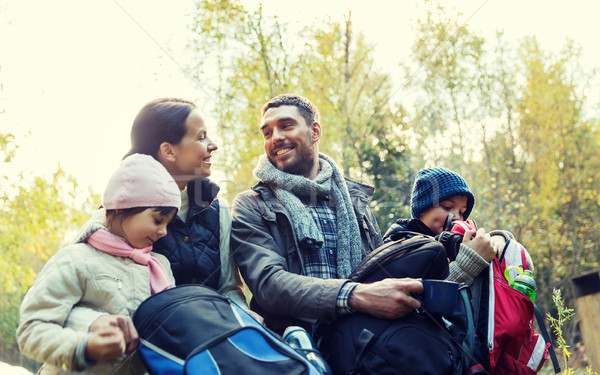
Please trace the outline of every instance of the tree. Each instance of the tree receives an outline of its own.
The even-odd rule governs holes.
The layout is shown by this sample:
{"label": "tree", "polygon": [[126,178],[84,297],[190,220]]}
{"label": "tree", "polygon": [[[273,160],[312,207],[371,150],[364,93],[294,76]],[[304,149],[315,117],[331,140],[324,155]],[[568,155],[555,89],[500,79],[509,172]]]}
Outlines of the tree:
{"label": "tree", "polygon": [[[521,48],[523,81],[518,107],[520,116],[517,130],[523,159],[527,161],[526,168],[527,180],[523,181],[530,191],[526,203],[528,212],[523,223],[523,234],[537,250],[539,269],[537,278],[541,281],[541,296],[544,301],[551,300],[552,288],[560,288],[567,303],[572,305],[574,297],[569,277],[598,268],[598,226],[597,219],[600,207],[597,190],[600,153],[597,146],[598,120],[584,118],[585,96],[580,87],[587,82],[586,75],[577,63],[581,51],[569,42],[558,57],[549,56],[541,50],[535,38],[527,38]],[[544,307],[549,308],[549,301]]]}
{"label": "tree", "polygon": [[417,21],[416,38],[412,50],[413,68],[407,68],[407,79],[409,86],[419,90],[421,94],[414,105],[413,129],[427,156],[426,161],[435,165],[443,160],[448,167],[462,173],[466,171],[462,158],[468,159],[475,151],[472,147],[478,138],[470,128],[470,122],[479,120],[487,115],[481,112],[479,100],[482,89],[481,83],[487,79],[480,68],[485,58],[482,38],[469,31],[467,27],[458,23],[458,15],[453,15],[451,10],[432,2],[426,2],[425,18]]}
{"label": "tree", "polygon": [[[19,321],[19,307],[24,294],[32,284],[37,274],[48,258],[67,242],[74,231],[88,218],[93,207],[98,207],[99,197],[91,192],[84,192],[87,196],[83,198],[81,189],[74,178],[68,175],[59,167],[50,179],[36,176],[30,184],[26,182],[26,173],[21,172],[19,181],[9,180],[3,170],[0,181],[1,193],[0,200],[0,354],[2,358],[16,362],[18,357],[14,335]],[[12,134],[1,134],[1,156],[6,162],[10,162],[15,155],[16,146]]]}
{"label": "tree", "polygon": [[[294,85],[288,77],[292,68],[283,31],[286,27],[276,19],[270,19],[264,15],[262,7],[249,12],[237,1],[206,0],[197,3],[195,17],[191,27],[192,35],[191,45],[198,58],[195,65],[196,79],[205,83],[205,89],[214,106],[210,109],[217,120],[218,131],[223,141],[220,152],[215,156],[224,159],[222,164],[227,172],[228,185],[222,187],[226,189],[229,199],[249,187],[249,182],[253,180],[252,171],[262,150],[262,143],[258,130],[259,111],[264,101],[279,93],[294,89]],[[204,79],[204,76],[216,76],[214,82]]]}
{"label": "tree", "polygon": [[[378,208],[379,221],[387,223],[405,207],[405,198],[399,193],[406,188],[406,156],[408,152],[401,134],[403,113],[401,107],[390,104],[391,90],[390,76],[379,72],[372,57],[373,48],[363,37],[352,30],[351,13],[342,24],[329,20],[302,29],[296,37],[284,37],[287,25],[280,23],[278,19],[265,16],[261,7],[254,11],[246,11],[239,3],[208,0],[198,3],[198,10],[192,30],[195,34],[192,44],[198,53],[200,68],[207,69],[214,61],[220,74],[217,82],[210,91],[216,105],[214,111],[222,138],[226,166],[231,185],[226,187],[230,198],[249,187],[253,178],[251,172],[256,164],[257,157],[263,153],[262,141],[258,131],[259,109],[266,100],[280,93],[294,91],[308,98],[319,107],[324,134],[319,149],[338,161],[346,176],[377,186],[378,190],[373,205]],[[378,205],[393,200],[394,204]]]}
{"label": "tree", "polygon": [[553,56],[542,51],[534,37],[525,39],[516,55],[502,40],[502,33],[498,33],[498,44],[494,49],[458,23],[440,6],[431,6],[424,20],[418,24],[418,38],[415,43],[413,58],[423,72],[424,79],[414,79],[411,85],[422,93],[415,106],[411,130],[422,143],[431,145],[422,149],[422,158],[426,163],[447,166],[460,172],[469,182],[477,198],[474,216],[487,229],[501,228],[511,231],[533,256],[538,284],[537,304],[545,311],[553,310],[551,295],[553,288],[561,288],[568,304],[574,304],[569,275],[583,273],[598,267],[598,224],[594,219],[599,213],[598,191],[594,188],[598,182],[598,119],[585,116],[586,100],[585,89],[592,77],[578,65],[580,51],[570,42],[559,55]]}

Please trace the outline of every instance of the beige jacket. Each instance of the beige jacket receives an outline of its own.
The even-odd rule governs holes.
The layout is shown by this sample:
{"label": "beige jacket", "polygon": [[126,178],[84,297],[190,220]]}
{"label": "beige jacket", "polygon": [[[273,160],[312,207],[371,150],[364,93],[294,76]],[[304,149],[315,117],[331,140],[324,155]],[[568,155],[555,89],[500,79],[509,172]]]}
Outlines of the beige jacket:
{"label": "beige jacket", "polygon": [[[44,362],[40,374],[64,374],[68,372],[87,374],[143,374],[145,370],[139,358],[134,354],[112,364],[107,363],[95,365],[83,372],[74,372],[73,358],[76,347],[88,334],[87,325],[80,322],[67,322],[70,313],[75,307],[85,311],[93,311],[99,314],[114,314],[131,316],[142,301],[151,295],[149,281],[149,272],[148,267],[135,263],[132,259],[113,256],[97,250],[83,241],[94,231],[102,226],[98,223],[88,223],[84,231],[80,232],[74,243],[58,251],[45,265],[22,302],[20,313],[20,322],[16,336],[19,347],[23,354],[39,362]],[[160,261],[172,281],[174,281],[167,258],[159,254],[150,253]]]}

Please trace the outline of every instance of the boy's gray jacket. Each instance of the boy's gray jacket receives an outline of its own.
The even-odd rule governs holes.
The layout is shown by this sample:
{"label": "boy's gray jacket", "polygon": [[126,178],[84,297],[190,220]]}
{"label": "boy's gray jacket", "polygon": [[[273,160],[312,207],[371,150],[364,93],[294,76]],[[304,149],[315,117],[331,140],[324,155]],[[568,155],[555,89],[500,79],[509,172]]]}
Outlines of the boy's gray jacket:
{"label": "boy's gray jacket", "polygon": [[[250,307],[256,310],[263,316],[268,327],[280,333],[289,325],[305,325],[297,320],[312,321],[316,319],[333,320],[336,316],[336,302],[339,291],[347,279],[322,279],[304,276],[303,258],[286,209],[280,204],[270,188],[262,182],[251,189],[239,194],[232,203],[232,249],[242,275],[253,294],[253,302]],[[373,194],[374,188],[346,179],[346,183],[358,222],[363,242],[363,252],[366,254],[382,244],[381,234],[375,218],[367,205]]]}
{"label": "boy's gray jacket", "polygon": [[[78,235],[74,243],[60,250],[46,263],[22,302],[20,313],[20,322],[16,337],[21,353],[40,362],[45,362],[41,374],[64,374],[70,372],[78,373],[73,367],[73,358],[75,350],[79,343],[87,337],[90,321],[74,320],[70,314],[73,308],[86,311],[95,312],[94,317],[104,314],[111,314],[131,316],[142,301],[151,295],[149,280],[149,271],[147,266],[141,265],[128,258],[113,256],[97,250],[84,241],[94,231],[102,227],[100,223],[90,220]],[[146,371],[136,354],[125,358],[121,364],[98,364],[81,373],[90,374],[142,374]],[[167,258],[159,254],[150,253],[161,262],[170,279],[174,281]],[[104,217],[103,213],[94,217]]]}

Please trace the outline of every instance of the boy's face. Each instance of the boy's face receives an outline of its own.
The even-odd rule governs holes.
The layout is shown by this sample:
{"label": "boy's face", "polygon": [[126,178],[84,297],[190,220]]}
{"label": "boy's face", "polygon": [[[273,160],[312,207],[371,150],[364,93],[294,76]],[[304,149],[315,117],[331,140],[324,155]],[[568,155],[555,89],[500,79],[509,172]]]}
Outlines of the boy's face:
{"label": "boy's face", "polygon": [[419,219],[425,224],[437,235],[443,232],[445,221],[449,214],[452,213],[453,217],[452,221],[464,221],[463,215],[467,208],[467,197],[463,195],[456,195],[446,199],[446,200],[440,202],[438,206],[431,207],[422,213]]}

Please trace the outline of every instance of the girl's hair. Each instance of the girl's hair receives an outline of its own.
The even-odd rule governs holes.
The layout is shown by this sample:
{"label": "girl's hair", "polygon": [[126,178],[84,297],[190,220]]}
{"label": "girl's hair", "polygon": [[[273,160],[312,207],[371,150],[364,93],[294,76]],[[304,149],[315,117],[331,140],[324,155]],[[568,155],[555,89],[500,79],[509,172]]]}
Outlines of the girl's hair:
{"label": "girl's hair", "polygon": [[134,208],[120,209],[118,210],[114,209],[110,209],[106,210],[106,217],[109,219],[107,224],[110,229],[114,220],[118,218],[119,222],[119,226],[123,224],[124,220],[128,218],[144,211],[148,209],[154,209],[152,210],[159,213],[163,216],[170,214],[174,209],[176,213],[178,209],[175,207],[132,207]]}
{"label": "girl's hair", "polygon": [[152,101],[146,104],[138,113],[133,123],[131,133],[131,148],[125,157],[135,153],[139,153],[149,155],[157,159],[159,148],[164,141],[175,145],[180,143],[188,130],[185,122],[192,110],[196,109],[196,105],[192,102],[187,100],[176,98],[160,98]]}

